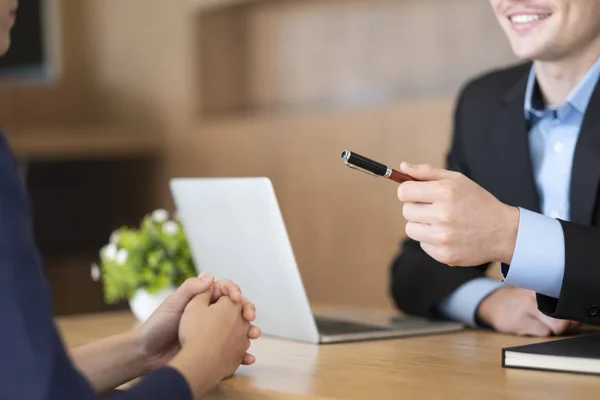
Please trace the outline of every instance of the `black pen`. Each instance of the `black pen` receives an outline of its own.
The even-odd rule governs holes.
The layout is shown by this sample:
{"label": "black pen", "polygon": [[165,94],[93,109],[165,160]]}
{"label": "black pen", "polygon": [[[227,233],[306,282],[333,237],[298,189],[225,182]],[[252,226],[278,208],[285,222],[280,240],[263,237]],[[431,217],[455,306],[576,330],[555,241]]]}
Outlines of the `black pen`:
{"label": "black pen", "polygon": [[341,155],[343,162],[349,167],[366,173],[376,177],[383,177],[398,183],[402,183],[406,181],[414,181],[414,178],[373,160],[356,153],[344,150]]}

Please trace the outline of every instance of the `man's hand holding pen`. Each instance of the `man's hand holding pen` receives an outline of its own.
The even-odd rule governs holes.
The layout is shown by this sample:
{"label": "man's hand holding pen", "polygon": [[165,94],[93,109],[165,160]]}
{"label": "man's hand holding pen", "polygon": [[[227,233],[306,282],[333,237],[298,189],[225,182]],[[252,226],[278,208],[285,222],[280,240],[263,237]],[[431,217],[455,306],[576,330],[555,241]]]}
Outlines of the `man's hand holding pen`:
{"label": "man's hand holding pen", "polygon": [[417,181],[408,181],[401,184],[398,189],[398,198],[404,203],[403,214],[407,221],[406,232],[409,237],[421,243],[423,250],[438,261],[451,266],[476,266],[492,261],[498,261],[510,264],[515,246],[519,221],[519,209],[502,203],[484,189],[460,173],[436,168],[426,165],[411,165],[403,162],[399,172],[412,176]]}
{"label": "man's hand holding pen", "polygon": [[377,177],[383,177],[399,183],[398,198],[404,203],[403,214],[407,221],[406,232],[409,237],[421,243],[423,250],[438,261],[451,266],[475,266],[498,260],[510,265],[514,251],[519,223],[519,209],[502,203],[480,186],[462,174],[425,165],[413,165],[402,163],[399,171],[356,153],[345,150],[342,154],[342,159],[347,166]]}

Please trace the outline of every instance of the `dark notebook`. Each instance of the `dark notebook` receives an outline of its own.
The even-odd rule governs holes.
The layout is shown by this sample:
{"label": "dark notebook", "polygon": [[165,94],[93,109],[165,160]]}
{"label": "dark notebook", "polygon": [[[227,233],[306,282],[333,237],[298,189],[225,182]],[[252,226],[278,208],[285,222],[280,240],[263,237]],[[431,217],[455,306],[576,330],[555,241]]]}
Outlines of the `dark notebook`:
{"label": "dark notebook", "polygon": [[503,349],[503,367],[553,371],[587,374],[600,374],[600,334],[594,334],[566,339]]}

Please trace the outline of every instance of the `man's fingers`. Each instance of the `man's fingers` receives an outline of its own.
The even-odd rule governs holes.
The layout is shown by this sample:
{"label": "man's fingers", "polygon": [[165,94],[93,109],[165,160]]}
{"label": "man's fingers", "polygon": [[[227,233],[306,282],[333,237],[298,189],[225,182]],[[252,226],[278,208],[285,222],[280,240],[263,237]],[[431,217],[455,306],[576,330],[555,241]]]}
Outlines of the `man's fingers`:
{"label": "man's fingers", "polygon": [[581,322],[575,321],[570,321],[570,328],[578,328],[582,325]]}
{"label": "man's fingers", "polygon": [[397,194],[400,201],[406,203],[433,203],[440,200],[440,182],[425,182],[407,181],[399,185]]}
{"label": "man's fingers", "polygon": [[197,278],[189,278],[171,295],[168,301],[176,307],[182,313],[186,306],[193,298],[201,295],[209,305],[214,289],[214,277],[207,273],[203,273]]}
{"label": "man's fingers", "polygon": [[[430,256],[437,261],[452,267],[458,266],[465,267],[472,266],[476,265],[464,265],[461,260],[453,250],[447,246],[440,246],[430,242],[421,241],[420,245],[423,250]],[[431,241],[434,242],[438,242],[438,238]]]}
{"label": "man's fingers", "polygon": [[549,327],[534,316],[528,316],[522,327],[520,331],[517,332],[518,334],[526,336],[547,337],[551,335],[552,331],[550,327]]}
{"label": "man's fingers", "polygon": [[255,363],[256,361],[256,359],[252,354],[246,353],[243,359],[241,364],[244,365],[251,365]]}
{"label": "man's fingers", "polygon": [[403,206],[403,216],[407,221],[425,224],[432,224],[438,222],[436,217],[433,212],[434,205],[430,204],[420,203],[405,203]]}
{"label": "man's fingers", "polygon": [[413,165],[404,161],[400,166],[400,172],[407,174],[420,181],[433,181],[447,178],[452,172],[439,168],[435,168],[430,165],[426,164],[421,164]]}
{"label": "man's fingers", "polygon": [[536,309],[533,316],[537,319],[551,330],[553,334],[558,335],[563,334],[571,325],[571,321],[565,320],[560,320],[549,317]]}
{"label": "man's fingers", "polygon": [[251,326],[248,332],[248,338],[252,340],[254,340],[258,339],[261,335],[262,333],[260,328],[256,326]]}
{"label": "man's fingers", "polygon": [[408,222],[405,227],[405,231],[408,237],[416,241],[421,242],[435,244],[436,242],[434,237],[433,232],[434,227],[430,225],[421,223],[413,222]]}
{"label": "man's fingers", "polygon": [[224,296],[228,296],[231,300],[237,303],[241,302],[242,300],[241,290],[239,286],[230,280],[220,280],[215,283],[215,289],[212,300],[213,302],[217,301],[220,297]]}

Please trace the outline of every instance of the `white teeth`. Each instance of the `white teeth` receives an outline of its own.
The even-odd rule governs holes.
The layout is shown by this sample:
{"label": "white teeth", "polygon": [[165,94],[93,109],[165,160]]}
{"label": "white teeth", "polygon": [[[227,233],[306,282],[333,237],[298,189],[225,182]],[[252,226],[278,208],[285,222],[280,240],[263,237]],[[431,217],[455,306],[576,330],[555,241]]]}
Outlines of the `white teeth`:
{"label": "white teeth", "polygon": [[544,19],[548,17],[550,15],[546,14],[523,14],[519,15],[515,15],[511,17],[510,18],[511,22],[519,24],[529,23],[538,20]]}

